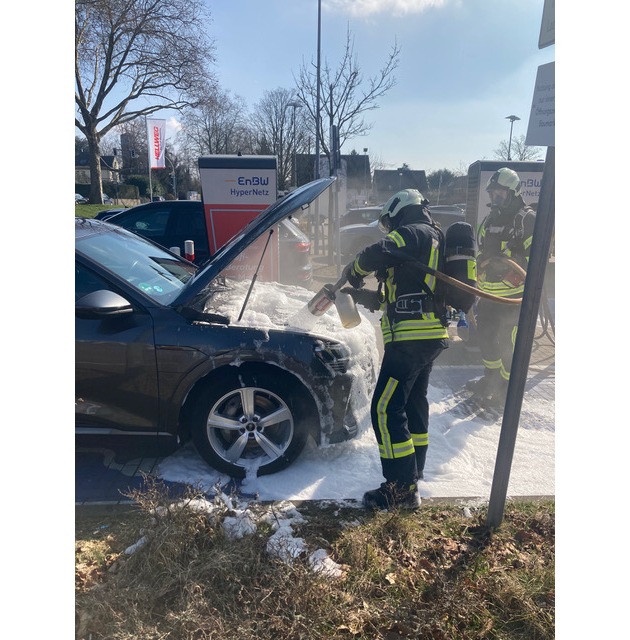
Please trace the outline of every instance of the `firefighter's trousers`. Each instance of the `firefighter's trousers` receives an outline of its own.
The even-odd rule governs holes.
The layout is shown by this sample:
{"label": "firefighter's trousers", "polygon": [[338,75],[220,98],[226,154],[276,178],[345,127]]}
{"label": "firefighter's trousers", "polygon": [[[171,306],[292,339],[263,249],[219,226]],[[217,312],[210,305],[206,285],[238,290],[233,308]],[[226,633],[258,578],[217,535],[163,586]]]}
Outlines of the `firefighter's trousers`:
{"label": "firefighter's trousers", "polygon": [[477,331],[479,346],[484,367],[485,375],[500,377],[505,382],[509,381],[511,367],[520,311],[520,305],[507,304],[494,302],[481,298],[477,306]]}
{"label": "firefighter's trousers", "polygon": [[430,374],[435,360],[448,344],[447,339],[430,339],[392,342],[385,345],[383,358],[371,405],[371,419],[379,449],[384,479],[405,487],[417,482],[422,475],[428,444],[429,406],[427,395]]}

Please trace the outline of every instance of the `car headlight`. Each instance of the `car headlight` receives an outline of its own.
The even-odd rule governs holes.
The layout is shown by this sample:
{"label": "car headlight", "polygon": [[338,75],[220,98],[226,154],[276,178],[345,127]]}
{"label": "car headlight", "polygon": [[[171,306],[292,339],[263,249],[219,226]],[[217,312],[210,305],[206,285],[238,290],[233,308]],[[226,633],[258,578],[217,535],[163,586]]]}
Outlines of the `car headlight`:
{"label": "car headlight", "polygon": [[350,356],[350,352],[343,344],[330,340],[315,340],[314,352],[318,359],[326,366],[338,373],[346,373],[348,369]]}

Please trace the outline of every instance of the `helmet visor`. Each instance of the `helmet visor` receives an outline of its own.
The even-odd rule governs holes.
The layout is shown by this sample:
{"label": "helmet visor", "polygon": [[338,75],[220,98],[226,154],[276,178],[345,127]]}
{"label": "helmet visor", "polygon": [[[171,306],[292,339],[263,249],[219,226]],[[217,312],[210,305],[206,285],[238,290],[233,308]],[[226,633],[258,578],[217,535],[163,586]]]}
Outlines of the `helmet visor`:
{"label": "helmet visor", "polygon": [[380,215],[378,225],[383,233],[387,234],[392,231],[391,219],[388,213]]}
{"label": "helmet visor", "polygon": [[511,192],[508,188],[493,184],[487,190],[489,195],[491,206],[501,207],[509,203]]}

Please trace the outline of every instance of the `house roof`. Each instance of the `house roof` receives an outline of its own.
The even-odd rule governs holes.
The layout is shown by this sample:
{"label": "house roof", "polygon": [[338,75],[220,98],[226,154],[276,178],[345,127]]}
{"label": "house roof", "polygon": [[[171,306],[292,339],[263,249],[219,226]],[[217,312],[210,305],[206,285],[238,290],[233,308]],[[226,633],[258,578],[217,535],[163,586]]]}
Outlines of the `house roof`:
{"label": "house roof", "polygon": [[[100,161],[101,169],[110,170],[115,170],[119,168],[120,164],[117,156],[111,155],[100,156]],[[89,167],[89,157],[88,153],[83,152],[75,154],[75,167]]]}
{"label": "house roof", "polygon": [[395,192],[404,189],[416,189],[421,192],[425,192],[429,189],[425,171],[423,170],[398,169],[394,170],[374,170],[374,190],[378,192]]}

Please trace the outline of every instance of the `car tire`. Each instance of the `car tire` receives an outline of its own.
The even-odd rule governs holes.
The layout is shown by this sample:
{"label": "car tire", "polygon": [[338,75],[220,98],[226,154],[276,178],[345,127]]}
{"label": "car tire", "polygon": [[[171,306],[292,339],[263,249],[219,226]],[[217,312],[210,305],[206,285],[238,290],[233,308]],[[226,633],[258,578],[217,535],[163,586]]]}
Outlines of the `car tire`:
{"label": "car tire", "polygon": [[305,423],[303,405],[299,400],[300,392],[292,378],[274,368],[273,373],[263,369],[251,372],[236,372],[217,380],[215,377],[198,399],[193,415],[192,430],[192,439],[199,453],[210,466],[234,478],[244,478],[248,472],[260,476],[277,472],[289,466],[299,456],[307,441],[309,433]]}

